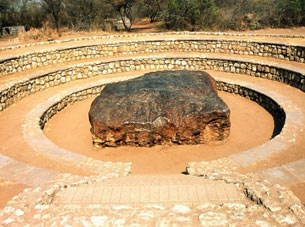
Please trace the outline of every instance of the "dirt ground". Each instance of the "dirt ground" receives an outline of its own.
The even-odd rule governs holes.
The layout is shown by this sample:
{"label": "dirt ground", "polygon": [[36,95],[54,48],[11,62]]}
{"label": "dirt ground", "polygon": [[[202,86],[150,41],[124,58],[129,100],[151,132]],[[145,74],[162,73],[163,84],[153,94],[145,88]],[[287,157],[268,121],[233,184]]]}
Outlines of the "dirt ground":
{"label": "dirt ground", "polygon": [[[64,40],[72,38],[77,38],[95,36],[99,36],[113,34],[123,34],[129,32],[123,31],[116,31],[106,32],[101,30],[89,31],[76,31],[70,30],[64,27],[61,31],[60,36],[56,31],[51,29],[45,30],[34,30],[19,34],[20,35],[14,36],[0,37],[0,47],[19,45],[31,43],[41,42],[51,40]],[[150,23],[148,19],[144,19],[135,23],[132,28],[131,33],[143,33],[158,32],[165,31],[160,27],[161,23],[159,22]]]}
{"label": "dirt ground", "polygon": [[26,187],[25,185],[19,184],[14,183],[0,178],[0,209],[2,209],[11,198],[25,189]]}
{"label": "dirt ground", "polygon": [[180,173],[184,171],[188,162],[195,161],[212,160],[255,147],[269,140],[272,134],[274,124],[271,115],[257,104],[239,96],[225,93],[220,93],[221,98],[227,103],[231,111],[231,122],[232,124],[230,138],[224,143],[215,145],[191,145],[157,146],[150,148],[123,147],[115,148],[94,148],[92,144],[88,114],[93,98],[74,104],[64,110],[51,119],[45,128],[45,132],[48,137],[59,146],[84,155],[97,159],[106,161],[133,162],[132,174],[159,174]]}
{"label": "dirt ground", "polygon": [[[10,46],[15,45],[19,45],[44,41],[51,40],[63,40],[72,38],[76,38],[94,36],[99,36],[113,34],[117,34],[128,33],[125,31],[116,31],[106,32],[101,30],[89,31],[76,31],[70,30],[66,28],[62,28],[59,36],[55,31],[56,30],[49,29],[45,31],[41,30],[30,31],[17,36],[7,37],[0,37],[0,47]],[[294,28],[270,28],[259,30],[237,31],[225,31],[231,33],[252,33],[266,35],[266,34],[299,35],[305,35],[305,27],[298,27]],[[132,28],[131,32],[136,33],[162,32],[166,31],[162,26],[161,22],[150,23],[148,18],[136,21]]]}
{"label": "dirt ground", "polygon": [[[251,30],[239,32],[237,33],[247,33],[262,34],[264,35],[269,34],[286,35],[305,35],[305,27],[295,27],[293,28],[270,28],[258,30]],[[235,32],[235,33],[237,32],[233,31],[231,32]]]}
{"label": "dirt ground", "polygon": [[[265,142],[270,138],[273,128],[273,122],[272,118],[265,110],[255,103],[241,97],[234,95],[220,92],[220,96],[229,106],[231,110],[231,119],[232,125],[230,138],[225,143],[217,145],[177,146],[158,146],[151,148],[134,148],[130,147],[98,149],[93,148],[91,143],[90,126],[88,119],[88,112],[93,98],[74,104],[64,110],[53,118],[46,127],[45,132],[49,138],[59,145],[72,151],[105,161],[120,161],[125,162],[129,161],[133,163],[133,170],[132,174],[153,174],[176,173],[183,172],[187,163],[191,161],[212,160],[244,150],[256,146]],[[26,188],[27,186],[0,179],[0,209],[4,207],[8,200]],[[304,195],[305,182],[289,187],[300,200],[305,204],[305,193]],[[69,133],[74,131],[74,134]]]}
{"label": "dirt ground", "polygon": [[305,205],[305,182],[297,184],[296,184],[292,186],[289,187],[289,188],[295,195],[296,196],[300,199],[301,203]]}

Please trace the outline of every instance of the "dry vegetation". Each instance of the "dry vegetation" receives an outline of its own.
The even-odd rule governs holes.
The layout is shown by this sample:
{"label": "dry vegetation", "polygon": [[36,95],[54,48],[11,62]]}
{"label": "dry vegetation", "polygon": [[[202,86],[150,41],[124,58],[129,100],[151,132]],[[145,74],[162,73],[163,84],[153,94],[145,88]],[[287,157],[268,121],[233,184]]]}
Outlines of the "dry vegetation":
{"label": "dry vegetation", "polygon": [[[275,28],[284,27],[305,26],[305,0],[163,0],[115,0],[111,1],[105,0],[0,0],[0,27],[8,26],[23,25],[27,31],[31,30],[31,33],[36,33],[37,39],[49,32],[45,29],[46,25],[56,30],[60,34],[61,29],[66,27],[70,30],[77,31],[84,31],[101,30],[106,31],[120,28],[130,32],[134,28],[134,24],[138,19],[149,18],[150,22],[158,21],[163,25],[165,29],[174,30],[247,30],[263,29],[268,27]],[[115,25],[119,20],[122,26]],[[42,29],[42,31],[32,30],[34,28],[37,29]]]}

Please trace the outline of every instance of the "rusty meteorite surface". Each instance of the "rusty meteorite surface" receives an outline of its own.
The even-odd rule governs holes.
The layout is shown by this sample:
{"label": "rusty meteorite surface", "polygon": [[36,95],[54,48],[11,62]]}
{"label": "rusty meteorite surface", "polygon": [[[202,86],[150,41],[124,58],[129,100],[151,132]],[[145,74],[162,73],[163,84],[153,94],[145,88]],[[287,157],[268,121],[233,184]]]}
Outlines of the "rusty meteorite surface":
{"label": "rusty meteorite surface", "polygon": [[89,119],[92,127],[91,132],[93,135],[93,142],[95,146],[102,147],[108,146],[113,147],[124,145],[143,146],[151,146],[159,144],[191,144],[210,143],[216,141],[221,141],[227,138],[230,132],[230,111],[228,107],[217,94],[216,83],[214,79],[206,73],[201,71],[164,71],[160,72],[148,73],[141,77],[131,80],[107,85],[98,97],[93,102],[89,114]]}

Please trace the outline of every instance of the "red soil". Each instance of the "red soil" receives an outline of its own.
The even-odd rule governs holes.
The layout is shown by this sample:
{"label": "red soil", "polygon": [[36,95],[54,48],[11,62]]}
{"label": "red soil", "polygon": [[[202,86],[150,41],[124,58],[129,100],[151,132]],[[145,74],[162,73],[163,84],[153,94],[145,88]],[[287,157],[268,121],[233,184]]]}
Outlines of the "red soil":
{"label": "red soil", "polygon": [[132,174],[155,174],[178,173],[183,172],[188,162],[195,161],[212,160],[255,147],[269,140],[272,134],[273,128],[273,119],[264,109],[257,104],[246,99],[235,95],[224,93],[220,93],[221,98],[227,103],[231,110],[231,122],[232,124],[230,137],[226,142],[216,145],[164,146],[157,146],[150,148],[124,147],[96,149],[92,145],[90,130],[90,124],[88,120],[88,112],[93,98],[74,104],[64,110],[55,116],[47,125],[45,129],[46,135],[54,142],[62,147],[81,154],[97,159],[105,161],[124,162],[133,162]]}

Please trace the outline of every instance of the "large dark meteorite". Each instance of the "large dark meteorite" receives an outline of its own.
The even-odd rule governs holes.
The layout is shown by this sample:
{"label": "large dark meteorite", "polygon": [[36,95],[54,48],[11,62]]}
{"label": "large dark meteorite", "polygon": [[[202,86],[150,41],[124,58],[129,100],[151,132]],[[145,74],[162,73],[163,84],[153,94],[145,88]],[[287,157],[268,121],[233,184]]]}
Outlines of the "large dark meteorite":
{"label": "large dark meteorite", "polygon": [[93,102],[89,113],[89,117],[92,128],[93,140],[94,145],[103,147],[108,146],[114,147],[122,145],[145,146],[151,146],[159,144],[192,144],[209,143],[226,139],[229,135],[230,129],[230,111],[228,107],[217,94],[216,83],[214,79],[205,72],[197,71],[163,71],[161,72],[148,73],[141,77],[131,80],[107,85],[98,97]]}

